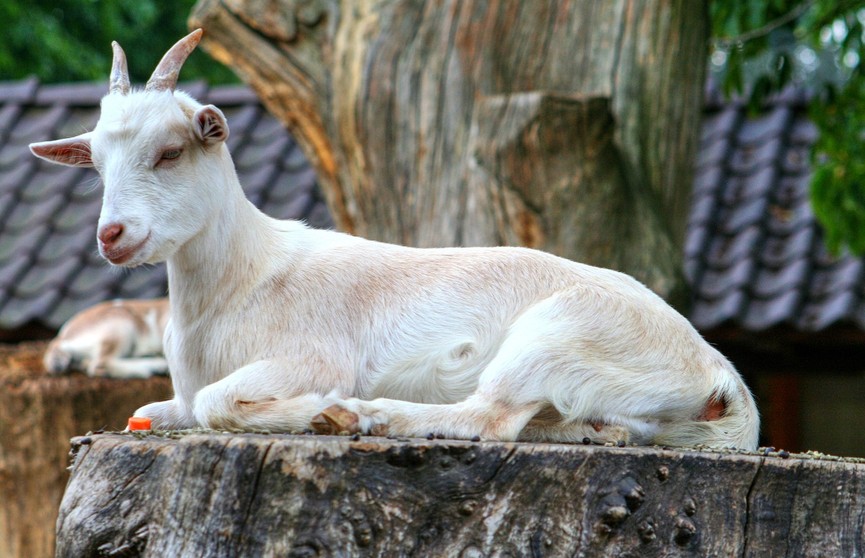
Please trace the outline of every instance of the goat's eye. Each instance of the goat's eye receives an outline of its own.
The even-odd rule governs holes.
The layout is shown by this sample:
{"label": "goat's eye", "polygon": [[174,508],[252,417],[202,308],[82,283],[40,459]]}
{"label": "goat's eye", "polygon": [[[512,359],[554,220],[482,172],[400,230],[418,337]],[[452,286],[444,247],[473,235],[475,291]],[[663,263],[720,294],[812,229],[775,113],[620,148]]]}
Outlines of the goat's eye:
{"label": "goat's eye", "polygon": [[163,152],[160,159],[163,160],[174,160],[180,157],[182,153],[182,149],[168,149]]}
{"label": "goat's eye", "polygon": [[160,157],[155,166],[165,165],[169,165],[175,162],[182,154],[183,150],[179,148],[172,148],[164,150],[161,154]]}

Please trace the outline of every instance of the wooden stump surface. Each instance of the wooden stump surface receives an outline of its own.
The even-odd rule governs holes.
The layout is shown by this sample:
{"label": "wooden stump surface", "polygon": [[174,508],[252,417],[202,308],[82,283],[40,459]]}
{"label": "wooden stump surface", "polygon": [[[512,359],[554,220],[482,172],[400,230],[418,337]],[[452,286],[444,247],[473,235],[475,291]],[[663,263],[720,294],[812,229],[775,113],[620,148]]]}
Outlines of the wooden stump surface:
{"label": "wooden stump surface", "polygon": [[655,556],[862,556],[865,509],[865,466],[860,461],[804,455],[681,451],[673,449],[374,438],[189,432],[158,435],[106,434],[73,439],[76,455],[71,479],[62,503],[58,525],[58,556]]}
{"label": "wooden stump surface", "polygon": [[0,558],[46,558],[54,555],[55,526],[58,508],[69,476],[67,470],[70,437],[93,430],[123,428],[128,416],[138,407],[151,401],[169,398],[172,390],[168,377],[160,377],[143,380],[115,380],[75,374],[59,377],[49,377],[43,370],[42,359],[46,343],[25,343],[18,345],[0,346]]}

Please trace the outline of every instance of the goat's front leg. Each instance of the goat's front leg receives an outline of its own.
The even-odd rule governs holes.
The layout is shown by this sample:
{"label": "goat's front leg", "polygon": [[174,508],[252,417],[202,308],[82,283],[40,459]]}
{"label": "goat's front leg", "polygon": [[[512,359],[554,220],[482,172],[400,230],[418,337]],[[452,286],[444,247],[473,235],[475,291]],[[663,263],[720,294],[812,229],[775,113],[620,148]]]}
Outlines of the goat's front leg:
{"label": "goat's front leg", "polygon": [[186,429],[193,428],[197,425],[195,419],[187,409],[183,402],[175,398],[171,400],[161,402],[151,403],[136,410],[133,416],[142,417],[146,417],[151,418],[152,428],[156,430],[163,430]]}
{"label": "goat's front leg", "polygon": [[[234,428],[250,430],[268,430],[284,432],[297,432],[307,430],[313,417],[337,400],[320,394],[341,386],[325,385],[315,385],[316,374],[297,364],[274,360],[263,360],[243,367],[224,378],[201,389],[195,396],[192,407],[196,421],[199,425],[210,428]],[[334,379],[334,375],[322,374],[318,377]]]}

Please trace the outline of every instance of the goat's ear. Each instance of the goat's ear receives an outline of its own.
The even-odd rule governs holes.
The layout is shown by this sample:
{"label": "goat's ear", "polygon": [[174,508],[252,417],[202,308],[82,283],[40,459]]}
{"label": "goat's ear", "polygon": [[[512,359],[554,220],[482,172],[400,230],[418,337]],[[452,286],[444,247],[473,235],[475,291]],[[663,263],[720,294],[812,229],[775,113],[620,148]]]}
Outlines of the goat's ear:
{"label": "goat's ear", "polygon": [[89,132],[75,137],[57,140],[34,143],[29,145],[31,152],[38,157],[59,164],[78,167],[93,167],[91,155],[91,133]]}
{"label": "goat's ear", "polygon": [[206,145],[213,145],[227,140],[229,133],[227,122],[223,113],[216,107],[212,105],[207,105],[197,110],[193,117],[193,125],[196,136]]}

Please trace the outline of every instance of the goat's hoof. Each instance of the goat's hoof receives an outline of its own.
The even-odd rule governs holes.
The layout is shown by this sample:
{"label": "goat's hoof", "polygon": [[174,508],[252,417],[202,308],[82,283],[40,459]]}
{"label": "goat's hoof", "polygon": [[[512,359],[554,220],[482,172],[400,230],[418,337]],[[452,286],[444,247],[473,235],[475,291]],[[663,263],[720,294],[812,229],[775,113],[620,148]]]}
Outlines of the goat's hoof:
{"label": "goat's hoof", "polygon": [[388,425],[384,424],[376,424],[371,427],[370,431],[370,435],[373,436],[385,437],[389,435],[389,430]]}
{"label": "goat's hoof", "polygon": [[319,414],[313,417],[311,421],[311,426],[316,433],[327,435],[335,435],[343,433],[352,434],[360,432],[359,419],[358,415],[338,405],[331,405],[325,409]]}

